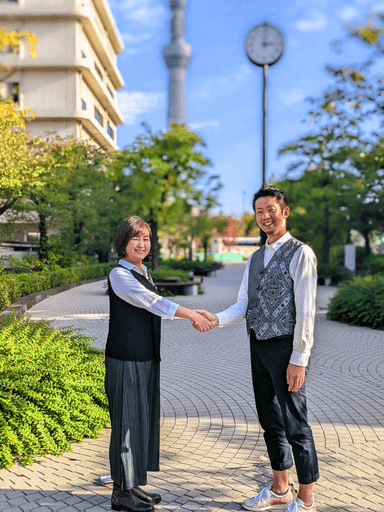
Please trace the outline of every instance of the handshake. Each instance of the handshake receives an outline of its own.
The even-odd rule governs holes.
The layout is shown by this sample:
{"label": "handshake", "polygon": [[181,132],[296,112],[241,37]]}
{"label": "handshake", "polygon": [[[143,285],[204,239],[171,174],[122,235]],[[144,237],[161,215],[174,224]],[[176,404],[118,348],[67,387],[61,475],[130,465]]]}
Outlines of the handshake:
{"label": "handshake", "polygon": [[208,331],[219,325],[218,317],[215,315],[204,310],[193,310],[191,316],[190,320],[193,327],[200,332]]}

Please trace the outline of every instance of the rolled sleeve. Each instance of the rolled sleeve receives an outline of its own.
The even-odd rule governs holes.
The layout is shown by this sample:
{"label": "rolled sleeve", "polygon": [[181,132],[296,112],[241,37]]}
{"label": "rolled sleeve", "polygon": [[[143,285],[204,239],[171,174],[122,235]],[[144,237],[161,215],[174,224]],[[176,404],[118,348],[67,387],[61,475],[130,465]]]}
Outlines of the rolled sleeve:
{"label": "rolled sleeve", "polygon": [[293,348],[290,363],[299,366],[307,366],[313,345],[314,341],[315,308],[317,285],[317,264],[316,257],[312,250],[309,246],[303,245],[295,254],[290,267],[291,276],[294,282],[294,289],[296,313],[296,322],[294,331]]}
{"label": "rolled sleeve", "polygon": [[180,305],[149,290],[136,279],[132,275],[130,271],[120,267],[116,267],[110,272],[109,277],[112,288],[115,293],[119,298],[132,305],[146,310],[164,319],[174,319],[177,310]]}

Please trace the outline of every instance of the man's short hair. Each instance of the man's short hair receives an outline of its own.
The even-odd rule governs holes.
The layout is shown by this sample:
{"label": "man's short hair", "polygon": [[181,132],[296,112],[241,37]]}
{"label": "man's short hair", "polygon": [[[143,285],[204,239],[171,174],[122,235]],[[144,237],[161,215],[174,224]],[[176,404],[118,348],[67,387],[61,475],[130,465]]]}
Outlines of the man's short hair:
{"label": "man's short hair", "polygon": [[286,197],[284,192],[276,188],[268,186],[262,186],[254,195],[253,197],[253,201],[252,206],[255,212],[255,206],[256,200],[262,197],[276,197],[278,201],[284,205],[284,206],[288,206],[288,201]]}

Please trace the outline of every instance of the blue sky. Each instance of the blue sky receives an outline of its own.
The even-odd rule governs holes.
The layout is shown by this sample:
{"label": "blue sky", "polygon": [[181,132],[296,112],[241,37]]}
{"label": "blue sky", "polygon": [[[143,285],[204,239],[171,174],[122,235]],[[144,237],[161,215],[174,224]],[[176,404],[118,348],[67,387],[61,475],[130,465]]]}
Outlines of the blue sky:
{"label": "blue sky", "polygon": [[[369,53],[358,41],[346,41],[340,54],[333,51],[332,41],[337,38],[346,39],[345,25],[363,22],[369,12],[377,10],[384,11],[384,1],[354,0],[186,0],[185,25],[185,40],[192,45],[192,56],[187,71],[187,115],[189,127],[198,133],[207,144],[205,153],[213,162],[212,173],[219,174],[224,186],[220,194],[221,210],[227,215],[251,211],[252,194],[261,186],[262,146],[262,69],[251,64],[246,57],[244,47],[246,35],[253,27],[265,21],[275,25],[283,32],[285,39],[285,51],[280,61],[269,69],[268,83],[267,176],[283,177],[291,157],[277,157],[278,148],[311,131],[311,125],[303,122],[309,109],[306,98],[319,96],[331,81],[325,70],[325,64],[343,65],[358,62]],[[144,120],[155,131],[166,128],[168,74],[162,55],[162,48],[170,41],[168,0],[110,0],[110,6],[125,44],[124,53],[118,57],[118,65],[125,81],[125,88],[118,93],[118,101],[126,122],[118,130],[118,142],[120,149],[131,143],[142,130],[141,124]]]}

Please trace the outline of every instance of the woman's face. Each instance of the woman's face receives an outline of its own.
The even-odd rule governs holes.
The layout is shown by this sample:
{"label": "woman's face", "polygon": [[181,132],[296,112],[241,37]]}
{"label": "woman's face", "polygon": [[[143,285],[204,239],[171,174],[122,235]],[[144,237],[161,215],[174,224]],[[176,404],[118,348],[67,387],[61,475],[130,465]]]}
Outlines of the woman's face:
{"label": "woman's face", "polygon": [[135,265],[141,264],[143,259],[148,255],[151,246],[150,241],[150,236],[148,230],[145,229],[137,234],[129,240],[125,250],[125,255],[124,259],[131,263]]}

